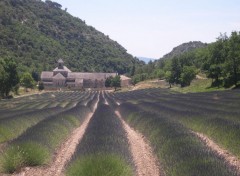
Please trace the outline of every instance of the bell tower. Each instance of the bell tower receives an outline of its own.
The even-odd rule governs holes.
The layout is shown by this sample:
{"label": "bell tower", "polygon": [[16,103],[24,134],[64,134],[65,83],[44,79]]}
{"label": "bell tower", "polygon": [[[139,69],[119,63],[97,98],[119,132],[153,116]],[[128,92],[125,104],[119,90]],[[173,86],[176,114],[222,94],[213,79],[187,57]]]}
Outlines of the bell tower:
{"label": "bell tower", "polygon": [[64,67],[63,68],[64,64],[64,63],[62,59],[59,59],[58,62],[58,69],[63,69]]}
{"label": "bell tower", "polygon": [[64,66],[64,61],[61,59],[59,59],[58,62],[57,69],[56,67],[53,71],[53,74],[54,76],[58,74],[59,73],[63,75],[65,77],[69,76],[68,75],[68,72],[71,72],[68,68]]}

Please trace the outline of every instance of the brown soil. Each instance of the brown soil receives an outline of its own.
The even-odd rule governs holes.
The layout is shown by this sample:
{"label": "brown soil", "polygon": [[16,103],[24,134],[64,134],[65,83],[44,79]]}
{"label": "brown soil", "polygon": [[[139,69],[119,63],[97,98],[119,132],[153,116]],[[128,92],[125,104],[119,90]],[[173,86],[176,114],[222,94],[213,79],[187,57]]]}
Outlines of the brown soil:
{"label": "brown soil", "polygon": [[203,134],[195,132],[193,132],[200,140],[204,142],[204,144],[212,150],[218,154],[216,155],[218,155],[225,160],[227,164],[235,169],[236,169],[238,175],[240,175],[240,160],[235,156],[228,151],[224,149],[223,149],[217,144],[209,138]]}
{"label": "brown soil", "polygon": [[217,95],[219,94],[214,94],[213,97],[214,100],[219,100],[221,98]]}
{"label": "brown soil", "polygon": [[[0,144],[0,154],[1,156],[4,152],[4,151],[8,144],[8,142],[7,142]],[[1,172],[0,174],[1,176]]]}
{"label": "brown soil", "polygon": [[104,104],[109,105],[109,104],[105,97],[105,93],[103,91],[102,93],[104,101]]}
{"label": "brown soil", "polygon": [[204,80],[208,79],[199,75],[196,75],[196,79]]}
{"label": "brown soil", "polygon": [[115,111],[116,114],[120,119],[127,134],[127,137],[130,145],[130,149],[132,154],[136,169],[136,175],[139,176],[161,176],[165,174],[160,174],[160,168],[156,158],[153,153],[148,141],[144,138],[144,136],[137,132],[132,129],[122,118],[119,112],[117,111]]}
{"label": "brown soil", "polygon": [[0,153],[1,153],[7,144],[8,143],[4,143],[0,144]]}
{"label": "brown soil", "polygon": [[39,91],[35,89],[31,90],[29,92],[25,92],[25,91],[20,94],[22,95],[15,95],[14,98],[20,98],[28,96],[37,95],[38,93],[38,95],[48,92],[52,92],[54,91],[50,91],[42,90],[44,91]]}
{"label": "brown soil", "polygon": [[96,104],[95,103],[94,111],[87,116],[85,121],[83,123],[79,128],[75,129],[68,139],[64,142],[56,152],[53,161],[49,166],[41,167],[28,167],[23,169],[22,172],[12,175],[19,176],[63,176],[64,174],[64,167],[71,158],[74,153],[77,146],[80,142],[83,136],[91,118],[97,107],[97,106],[99,99],[98,100]]}
{"label": "brown soil", "polygon": [[133,91],[134,90],[146,89],[151,88],[167,88],[169,87],[168,83],[164,80],[159,80],[155,79],[157,80],[149,80],[141,82],[140,82],[134,86],[131,90]]}

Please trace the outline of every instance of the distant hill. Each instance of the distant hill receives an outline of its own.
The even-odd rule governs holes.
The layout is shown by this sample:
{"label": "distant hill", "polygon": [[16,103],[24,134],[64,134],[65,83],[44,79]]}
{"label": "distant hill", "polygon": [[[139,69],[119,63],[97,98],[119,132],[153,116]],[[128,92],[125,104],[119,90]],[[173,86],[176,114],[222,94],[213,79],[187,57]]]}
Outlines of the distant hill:
{"label": "distant hill", "polygon": [[173,57],[184,53],[187,52],[191,51],[195,49],[206,47],[208,45],[205,43],[203,43],[199,41],[190,41],[192,42],[184,43],[174,48],[173,49],[171,52],[165,55],[161,58],[161,60],[170,59],[168,58],[173,58]]}
{"label": "distant hill", "polygon": [[40,0],[0,0],[0,58],[11,57],[15,59],[21,71],[30,70],[35,70],[40,73],[43,70],[51,70],[55,67],[57,59],[62,58],[67,66],[73,71],[106,72],[112,72],[125,73],[130,71],[133,65],[137,66],[143,64],[138,59],[127,53],[126,49],[119,44],[108,37],[91,26],[86,25],[85,21],[70,15],[66,10],[61,10],[62,6],[60,4],[47,0],[43,2]]}
{"label": "distant hill", "polygon": [[150,61],[154,61],[157,60],[153,58],[141,57],[137,57],[138,59],[145,62],[146,64]]}

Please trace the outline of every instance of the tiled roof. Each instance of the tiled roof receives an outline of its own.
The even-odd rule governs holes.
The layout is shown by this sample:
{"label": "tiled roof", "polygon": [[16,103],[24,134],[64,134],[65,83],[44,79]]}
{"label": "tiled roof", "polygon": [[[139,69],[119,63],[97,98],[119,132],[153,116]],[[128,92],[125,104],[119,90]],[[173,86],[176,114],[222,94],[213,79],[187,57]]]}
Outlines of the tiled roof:
{"label": "tiled roof", "polygon": [[75,72],[71,72],[73,73],[69,73],[68,76],[69,79],[77,78],[80,79],[89,79],[94,80],[98,79],[96,80],[102,80],[103,78],[103,80],[110,76],[116,76],[116,73],[89,73]]}
{"label": "tiled roof", "polygon": [[132,79],[124,75],[122,75],[120,76],[121,80],[130,80]]}
{"label": "tiled roof", "polygon": [[[108,78],[106,77],[114,76],[112,77],[116,76],[116,73],[91,73],[75,72],[70,72],[69,71],[67,79],[68,78],[69,79],[87,79],[96,80],[94,79],[100,80]],[[53,76],[53,72],[49,72],[45,71],[41,73],[41,79],[49,79],[51,78],[58,79],[56,78],[61,79],[65,79],[65,77],[60,73],[56,74],[58,75]],[[57,69],[57,68],[53,71],[59,71],[64,69]]]}
{"label": "tiled roof", "polygon": [[66,78],[60,73],[56,74],[53,78],[54,79],[65,80]]}
{"label": "tiled roof", "polygon": [[43,71],[41,74],[41,79],[48,79],[53,77],[53,72]]}
{"label": "tiled roof", "polygon": [[45,85],[49,85],[49,86],[54,84],[52,83],[54,82],[44,82]]}
{"label": "tiled roof", "polygon": [[60,69],[57,67],[52,71],[64,71],[71,72],[70,68],[69,70],[65,65],[63,68],[64,69]]}

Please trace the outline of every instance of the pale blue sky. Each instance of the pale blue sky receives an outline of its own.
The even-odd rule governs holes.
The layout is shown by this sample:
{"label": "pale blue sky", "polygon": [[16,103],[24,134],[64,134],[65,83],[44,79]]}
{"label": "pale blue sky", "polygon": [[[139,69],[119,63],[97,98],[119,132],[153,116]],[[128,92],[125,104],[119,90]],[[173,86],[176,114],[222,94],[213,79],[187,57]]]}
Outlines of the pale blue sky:
{"label": "pale blue sky", "polygon": [[119,43],[128,50],[128,52],[134,56],[141,56],[146,57],[159,58],[172,50],[172,48],[182,43],[192,41],[213,42],[219,36],[220,32],[227,32],[228,36],[234,30],[240,31],[240,0],[203,0],[199,1],[191,0],[122,0],[118,1],[108,0],[52,0],[61,4],[62,4],[63,8],[68,8],[68,12],[74,16],[86,21],[87,24],[94,27]]}

